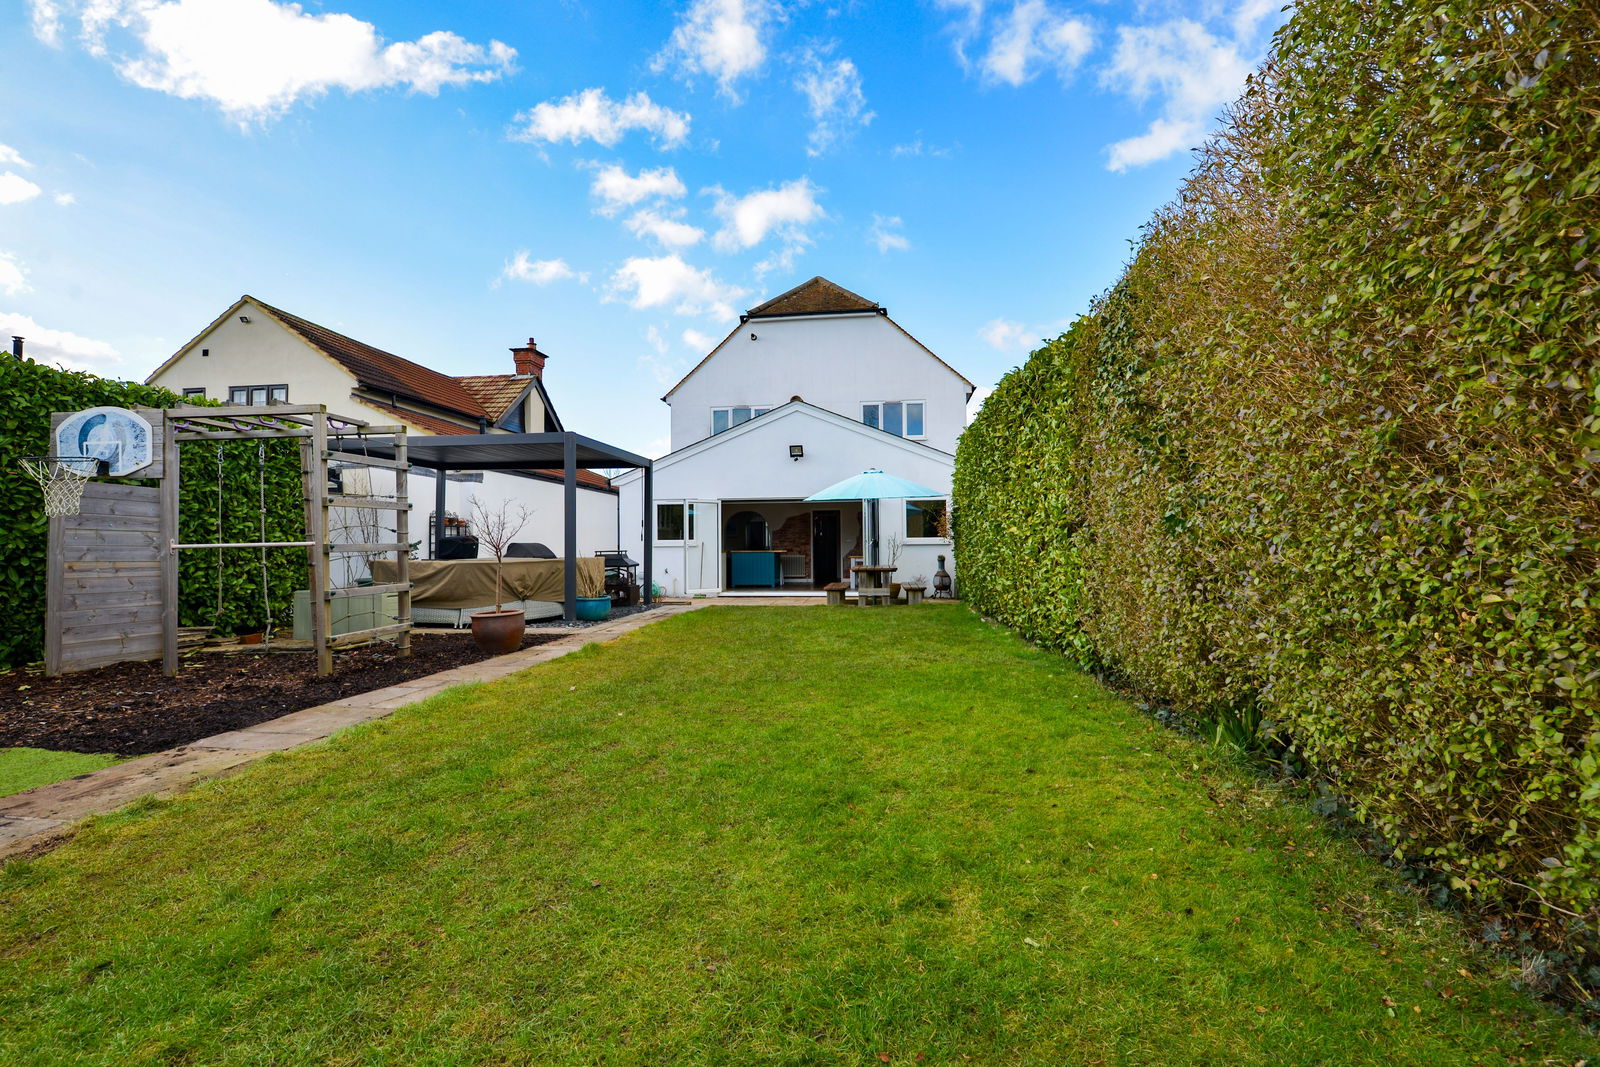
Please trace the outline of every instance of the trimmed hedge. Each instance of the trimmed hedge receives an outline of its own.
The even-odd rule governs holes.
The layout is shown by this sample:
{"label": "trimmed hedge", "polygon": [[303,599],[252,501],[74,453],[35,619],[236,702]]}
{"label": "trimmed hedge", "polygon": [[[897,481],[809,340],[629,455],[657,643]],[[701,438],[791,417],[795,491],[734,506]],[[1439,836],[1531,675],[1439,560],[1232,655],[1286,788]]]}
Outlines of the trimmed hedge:
{"label": "trimmed hedge", "polygon": [[1401,856],[1441,871],[1455,890],[1503,906],[1540,906],[1591,932],[1600,928],[1600,390],[1595,368],[1600,327],[1600,9],[1545,0],[1492,8],[1459,0],[1306,0],[1174,201],[1148,224],[1132,264],[1086,316],[1003,380],[959,443],[955,481],[956,531],[965,595],[994,617],[1199,719],[1266,717]]}
{"label": "trimmed hedge", "polygon": [[[0,512],[10,517],[0,528],[0,667],[38,661],[43,649],[47,520],[39,487],[20,467],[18,457],[49,453],[49,414],[100,405],[168,407],[185,400],[165,389],[109,380],[4,356],[0,360],[0,494]],[[228,442],[224,448],[220,499],[222,536],[218,536],[219,485],[216,448],[206,443],[182,447],[181,536],[191,542],[261,540],[259,456],[255,442]],[[260,556],[249,551],[189,551],[180,560],[180,620],[183,625],[214,625],[223,634],[259,631],[265,623]],[[267,540],[302,540],[304,525],[299,454],[292,441],[267,443]],[[267,580],[275,623],[284,624],[289,619],[293,590],[307,583],[304,550],[270,550]],[[218,556],[222,556],[222,606],[218,611]]]}

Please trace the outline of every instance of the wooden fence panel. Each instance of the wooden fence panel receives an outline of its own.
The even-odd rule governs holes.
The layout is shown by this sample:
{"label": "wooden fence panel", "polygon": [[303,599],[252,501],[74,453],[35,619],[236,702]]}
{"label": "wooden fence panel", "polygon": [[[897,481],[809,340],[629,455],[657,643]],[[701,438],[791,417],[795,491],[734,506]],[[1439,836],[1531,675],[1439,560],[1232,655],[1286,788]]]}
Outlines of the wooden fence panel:
{"label": "wooden fence panel", "polygon": [[159,659],[162,652],[162,599],[161,564],[167,550],[161,538],[159,490],[151,486],[92,481],[86,484],[79,514],[50,518],[47,563],[46,671],[52,675],[124,661]]}

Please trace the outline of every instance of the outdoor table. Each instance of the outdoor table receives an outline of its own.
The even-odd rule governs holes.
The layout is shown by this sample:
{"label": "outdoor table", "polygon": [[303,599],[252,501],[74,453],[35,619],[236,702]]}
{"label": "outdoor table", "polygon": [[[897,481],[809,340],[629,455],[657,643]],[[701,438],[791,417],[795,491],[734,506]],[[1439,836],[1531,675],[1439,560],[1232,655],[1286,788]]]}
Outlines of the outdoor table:
{"label": "outdoor table", "polygon": [[890,600],[889,577],[898,569],[894,566],[857,566],[849,568],[857,578],[857,604],[865,607],[875,599],[881,599],[886,605]]}

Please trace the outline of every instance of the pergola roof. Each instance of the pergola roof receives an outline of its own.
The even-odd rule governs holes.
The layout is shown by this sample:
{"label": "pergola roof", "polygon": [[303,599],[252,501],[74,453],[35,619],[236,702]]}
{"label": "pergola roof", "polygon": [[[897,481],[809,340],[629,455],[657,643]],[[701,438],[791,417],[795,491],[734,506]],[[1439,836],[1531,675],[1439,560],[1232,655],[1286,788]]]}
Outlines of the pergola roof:
{"label": "pergola roof", "polygon": [[[558,433],[474,434],[443,436],[407,436],[407,459],[412,465],[437,470],[562,470],[565,465],[565,446],[569,439],[575,444],[574,464],[578,467],[650,468],[652,460],[608,444],[571,432]],[[393,458],[393,438],[381,438],[349,439],[330,447],[350,453]]]}

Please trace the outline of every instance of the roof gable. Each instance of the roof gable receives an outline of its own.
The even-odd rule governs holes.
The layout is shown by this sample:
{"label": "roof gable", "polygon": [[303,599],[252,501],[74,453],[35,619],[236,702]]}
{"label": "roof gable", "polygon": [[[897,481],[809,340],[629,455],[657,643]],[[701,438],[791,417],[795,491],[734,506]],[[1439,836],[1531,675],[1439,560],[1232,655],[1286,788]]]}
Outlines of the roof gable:
{"label": "roof gable", "polygon": [[490,417],[484,405],[455,378],[353,339],[247,296],[252,302],[314,347],[345,367],[365,387],[377,392],[404,395],[470,418]]}
{"label": "roof gable", "polygon": [[[953,463],[954,457],[948,453],[919,441],[909,440],[800,400],[793,400],[725,431],[699,440],[656,459],[653,467],[657,471],[710,449],[732,446],[746,436],[764,431],[789,418],[809,418],[825,422],[866,439],[874,445],[898,449],[925,456],[932,455]],[[612,484],[627,484],[643,472],[628,471],[613,477]]]}
{"label": "roof gable", "polygon": [[532,376],[499,374],[460,376],[455,379],[464,389],[480,403],[491,421],[497,421],[525,397],[533,382]]}
{"label": "roof gable", "polygon": [[747,311],[740,322],[751,319],[799,315],[876,312],[882,311],[879,305],[820,276],[815,277]]}

